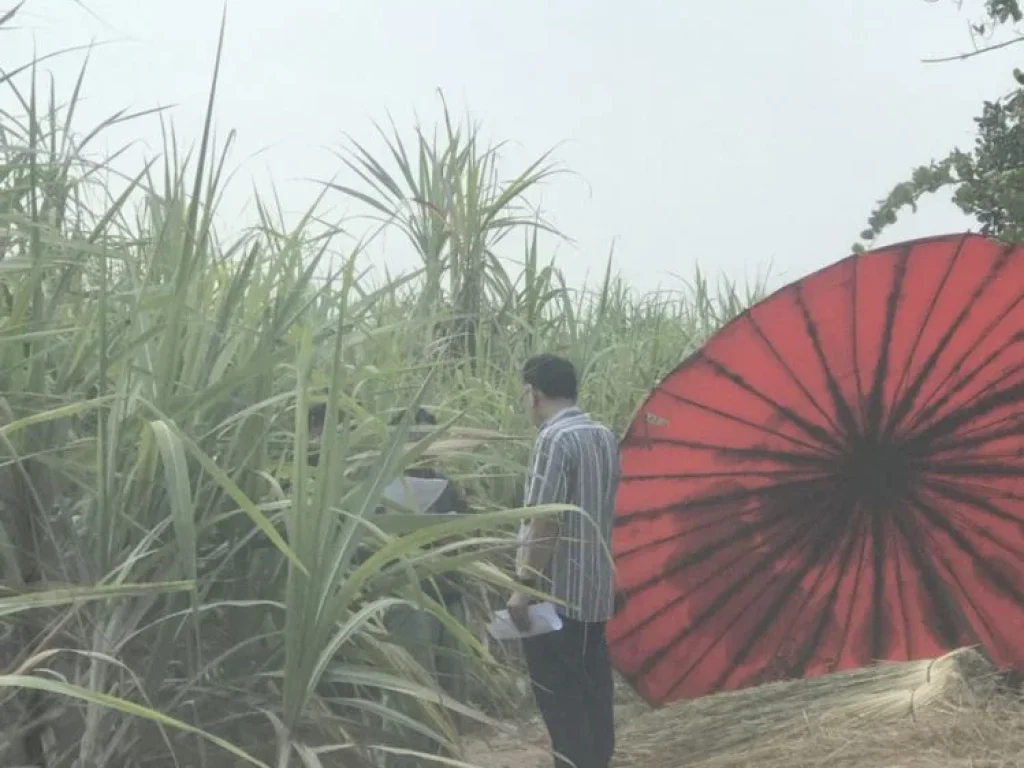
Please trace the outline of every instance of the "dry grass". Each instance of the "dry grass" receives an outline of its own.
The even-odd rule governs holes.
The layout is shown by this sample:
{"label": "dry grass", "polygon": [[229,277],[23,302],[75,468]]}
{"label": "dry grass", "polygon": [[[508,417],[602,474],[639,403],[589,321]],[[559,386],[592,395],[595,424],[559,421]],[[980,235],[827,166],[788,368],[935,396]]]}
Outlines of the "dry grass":
{"label": "dry grass", "polygon": [[[935,661],[888,664],[817,679],[767,685],[755,689],[682,703],[654,711],[643,711],[643,705],[622,701],[617,705],[618,746],[615,768],[731,768],[745,766],[792,768],[823,766],[830,768],[990,768],[1024,765],[1024,699],[1001,688],[988,663],[972,649],[962,649]],[[549,768],[552,759],[546,754],[544,730],[536,720],[474,746],[469,756],[471,763],[489,768]]]}
{"label": "dry grass", "polygon": [[677,705],[647,714],[622,728],[617,765],[657,768],[756,766],[854,768],[906,768],[1023,766],[1024,758],[1024,701],[1000,689],[990,666],[980,654],[965,648],[934,661],[888,664],[807,681],[781,683]]}
{"label": "dry grass", "polygon": [[[1024,765],[1024,705],[1019,698],[999,696],[982,705],[946,710],[923,721],[907,717],[886,719],[864,718],[849,722],[824,724],[810,713],[803,722],[792,720],[783,728],[764,728],[757,720],[740,726],[749,729],[750,738],[742,745],[721,745],[714,725],[698,718],[687,723],[682,712],[674,727],[661,734],[661,744],[647,740],[651,735],[646,718],[624,733],[617,766],[643,766],[651,768],[721,768],[737,766],[777,766],[783,768],[826,766],[833,768],[987,768]],[[646,733],[645,742],[638,744],[637,730]]]}

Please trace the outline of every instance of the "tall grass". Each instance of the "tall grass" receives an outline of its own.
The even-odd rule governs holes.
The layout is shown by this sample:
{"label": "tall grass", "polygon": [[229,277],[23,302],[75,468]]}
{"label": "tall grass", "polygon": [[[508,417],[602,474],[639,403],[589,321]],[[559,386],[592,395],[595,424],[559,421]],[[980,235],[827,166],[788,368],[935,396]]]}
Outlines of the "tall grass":
{"label": "tall grass", "polygon": [[[348,253],[333,273],[327,255],[337,244],[334,230],[322,231],[317,208],[287,228],[258,200],[259,219],[242,235],[224,243],[211,225],[225,179],[227,148],[211,140],[219,48],[204,129],[195,151],[182,154],[169,129],[164,153],[129,176],[116,163],[89,162],[86,146],[115,121],[159,119],[157,114],[118,115],[83,134],[74,117],[86,80],[79,77],[66,104],[41,84],[37,64],[0,64],[0,84],[13,108],[0,114],[0,624],[0,764],[57,767],[262,765],[289,766],[373,765],[416,732],[459,754],[452,714],[486,720],[478,705],[448,701],[383,629],[381,614],[403,600],[427,608],[460,634],[480,681],[476,704],[501,700],[500,675],[492,650],[419,591],[420,580],[454,569],[472,576],[481,605],[508,583],[495,558],[510,547],[512,524],[527,512],[512,509],[529,437],[518,410],[517,364],[531,351],[549,349],[570,355],[583,370],[583,400],[594,414],[621,429],[645,391],[719,325],[753,299],[728,287],[715,298],[703,277],[677,294],[638,296],[609,269],[596,291],[573,291],[539,252],[536,233],[547,225],[528,203],[530,191],[558,170],[544,159],[499,182],[500,148],[485,147],[477,130],[446,122],[439,134],[391,132],[385,160],[354,144],[343,156],[343,181],[323,185],[323,195],[356,198],[385,226],[405,232],[422,257],[422,269],[375,287],[358,278],[359,251]],[[480,513],[467,520],[428,523],[406,514],[373,515],[387,481],[428,454],[451,469]],[[387,430],[392,409],[427,401],[447,423],[436,434],[410,442],[407,425]],[[316,465],[309,464],[305,412],[313,399],[328,402],[328,422]],[[521,244],[519,272],[496,251]],[[367,560],[353,559],[362,544],[375,553]],[[119,174],[114,193],[100,180]]]}

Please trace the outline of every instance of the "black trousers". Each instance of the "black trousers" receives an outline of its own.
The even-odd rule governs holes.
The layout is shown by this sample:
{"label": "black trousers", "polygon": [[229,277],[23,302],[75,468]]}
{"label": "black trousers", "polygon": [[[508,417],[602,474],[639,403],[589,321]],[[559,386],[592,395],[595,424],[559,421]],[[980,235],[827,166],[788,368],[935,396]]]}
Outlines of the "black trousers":
{"label": "black trousers", "polygon": [[555,757],[554,768],[608,768],[615,748],[613,693],[613,676],[606,643],[604,623],[584,623],[563,617],[563,626],[561,630],[523,640],[524,651],[536,701],[550,736]]}

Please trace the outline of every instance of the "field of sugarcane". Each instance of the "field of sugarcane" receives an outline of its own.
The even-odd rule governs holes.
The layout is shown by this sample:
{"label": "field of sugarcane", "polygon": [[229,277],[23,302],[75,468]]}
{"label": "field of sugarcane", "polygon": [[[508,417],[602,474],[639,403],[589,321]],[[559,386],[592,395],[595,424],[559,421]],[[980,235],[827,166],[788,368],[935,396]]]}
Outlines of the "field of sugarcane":
{"label": "field of sugarcane", "polygon": [[[677,293],[638,295],[609,271],[594,290],[571,289],[538,243],[552,231],[532,204],[534,191],[561,170],[549,157],[525,168],[504,167],[500,151],[471,126],[451,123],[381,133],[387,149],[376,156],[356,145],[345,146],[319,202],[348,200],[383,231],[402,234],[420,257],[419,267],[386,282],[365,275],[360,251],[314,208],[295,224],[282,215],[273,197],[256,201],[257,217],[223,240],[212,226],[231,162],[229,145],[214,143],[215,70],[205,131],[193,142],[174,140],[170,116],[118,114],[102,125],[79,125],[74,107],[94,85],[87,78],[51,87],[40,62],[4,61],[0,51],[0,739],[0,765],[63,768],[264,765],[276,768],[375,765],[413,730],[455,747],[454,714],[465,728],[518,707],[523,697],[513,666],[471,630],[460,630],[474,675],[469,702],[442,702],[430,680],[382,630],[381,612],[403,600],[423,601],[419,579],[454,569],[472,576],[474,609],[483,617],[508,583],[501,565],[523,512],[514,509],[530,434],[522,413],[517,368],[528,352],[565,352],[580,366],[585,407],[619,430],[657,379],[759,292],[710,288],[700,275]],[[370,518],[388,481],[429,452],[464,486],[477,515],[428,526],[401,513]],[[93,147],[109,124],[165,120],[165,150],[141,168],[96,159]],[[410,443],[407,426],[387,428],[394,411],[416,403],[431,406],[443,426],[426,438]],[[307,408],[328,402],[325,438],[315,465],[308,460]],[[362,543],[375,551],[369,559],[352,560]],[[0,11],[0,32],[15,18]]]}

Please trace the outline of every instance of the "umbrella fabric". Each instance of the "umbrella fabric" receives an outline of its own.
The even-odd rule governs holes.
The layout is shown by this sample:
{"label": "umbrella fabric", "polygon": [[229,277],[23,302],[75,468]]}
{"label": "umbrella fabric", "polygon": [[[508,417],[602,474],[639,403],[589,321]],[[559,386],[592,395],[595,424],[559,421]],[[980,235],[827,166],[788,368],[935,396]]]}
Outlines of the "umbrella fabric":
{"label": "umbrella fabric", "polygon": [[607,632],[613,663],[646,700],[654,704],[868,665],[876,661],[929,659],[957,647],[978,644],[998,667],[1024,668],[1024,253],[971,234],[910,242],[851,257],[777,292],[732,322],[664,379],[642,406],[622,442],[622,470],[612,547],[617,569],[618,608]]}

